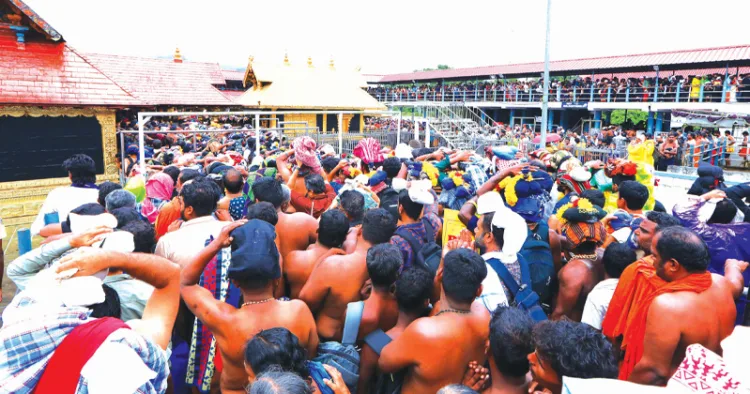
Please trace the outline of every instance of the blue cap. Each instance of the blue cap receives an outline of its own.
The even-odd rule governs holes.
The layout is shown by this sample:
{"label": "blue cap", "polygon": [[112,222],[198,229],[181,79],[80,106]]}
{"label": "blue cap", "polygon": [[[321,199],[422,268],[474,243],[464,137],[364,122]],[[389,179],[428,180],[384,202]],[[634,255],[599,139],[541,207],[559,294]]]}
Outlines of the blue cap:
{"label": "blue cap", "polygon": [[232,231],[231,260],[230,266],[227,272],[229,278],[237,280],[260,279],[274,280],[281,278],[281,271],[279,261],[279,253],[275,241],[276,236],[275,227],[264,221],[254,219]]}

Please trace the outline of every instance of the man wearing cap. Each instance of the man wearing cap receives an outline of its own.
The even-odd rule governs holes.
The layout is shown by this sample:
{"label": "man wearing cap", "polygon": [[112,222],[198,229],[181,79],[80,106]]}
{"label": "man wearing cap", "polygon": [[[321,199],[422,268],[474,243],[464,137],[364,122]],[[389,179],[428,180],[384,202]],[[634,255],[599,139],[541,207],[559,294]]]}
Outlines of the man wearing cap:
{"label": "man wearing cap", "polygon": [[575,199],[572,203],[562,206],[557,216],[562,225],[561,230],[571,246],[571,259],[558,273],[559,288],[555,308],[550,317],[555,320],[566,318],[580,323],[586,299],[593,288],[604,279],[604,270],[601,262],[602,250],[598,249],[603,243],[606,237],[605,225],[600,220],[607,214],[601,208],[592,204],[586,199]]}
{"label": "man wearing cap", "polygon": [[373,246],[388,242],[395,229],[395,220],[385,209],[374,209],[366,212],[354,252],[347,255],[332,255],[320,262],[313,270],[307,282],[300,292],[299,298],[304,301],[317,316],[317,327],[320,338],[324,341],[333,340],[340,341],[342,337],[346,308],[349,302],[359,301],[361,297],[360,291],[365,283],[369,278],[366,261],[368,250]]}
{"label": "man wearing cap", "polygon": [[[411,185],[408,189],[399,191],[398,222],[398,228],[389,242],[399,247],[404,258],[404,267],[411,266],[416,260],[416,254],[423,245],[438,238],[442,230],[442,222],[435,212],[430,211],[426,213],[425,206],[430,206],[435,203],[435,197],[432,193],[430,180],[411,181]],[[418,245],[412,246],[408,238],[415,240]],[[429,234],[435,239],[427,239]]]}
{"label": "man wearing cap", "polygon": [[[197,254],[181,273],[181,295],[192,312],[211,332],[220,352],[223,367],[220,384],[222,393],[244,393],[248,377],[244,364],[244,347],[260,330],[283,326],[296,335],[301,346],[307,350],[309,358],[315,356],[318,343],[315,321],[308,307],[301,300],[279,301],[273,297],[275,288],[281,285],[281,268],[279,264],[279,253],[275,243],[276,233],[273,225],[257,219],[246,221],[239,221],[225,227],[216,239]],[[206,265],[218,254],[231,245],[231,261],[226,269],[226,275],[241,292],[244,303],[238,307],[216,299],[210,291],[198,284]]]}

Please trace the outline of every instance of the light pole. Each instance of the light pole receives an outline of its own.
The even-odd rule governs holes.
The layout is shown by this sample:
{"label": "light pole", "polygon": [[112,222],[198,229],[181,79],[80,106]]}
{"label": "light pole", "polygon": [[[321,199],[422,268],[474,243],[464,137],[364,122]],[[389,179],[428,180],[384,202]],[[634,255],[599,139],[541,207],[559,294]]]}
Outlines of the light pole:
{"label": "light pole", "polygon": [[542,114],[542,120],[540,142],[540,148],[544,148],[546,146],[546,142],[548,119],[549,77],[549,54],[550,32],[551,8],[551,0],[547,0],[546,32],[545,45],[544,67],[543,82]]}

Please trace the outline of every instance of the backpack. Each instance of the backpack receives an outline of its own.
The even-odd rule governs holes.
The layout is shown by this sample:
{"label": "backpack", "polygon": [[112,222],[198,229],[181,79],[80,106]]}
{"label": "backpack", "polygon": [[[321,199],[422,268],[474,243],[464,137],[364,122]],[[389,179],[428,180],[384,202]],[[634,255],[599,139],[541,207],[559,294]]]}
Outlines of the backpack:
{"label": "backpack", "polygon": [[399,193],[389,186],[378,194],[380,201],[379,208],[384,208],[392,215],[394,219],[398,219],[399,215],[398,209],[399,203]]}
{"label": "backpack", "polygon": [[552,296],[552,288],[551,284],[555,275],[555,270],[553,257],[549,241],[549,227],[545,224],[540,222],[533,231],[529,228],[527,238],[521,249],[520,253],[529,265],[531,284],[532,289],[539,297],[541,303],[546,304],[550,303]]}
{"label": "backpack", "polygon": [[410,232],[404,229],[397,229],[395,234],[406,240],[409,244],[412,250],[412,261],[408,263],[424,266],[435,276],[442,257],[442,249],[435,241],[435,232],[429,220],[422,218],[422,222],[425,228],[426,235],[426,239],[421,242],[414,237]]}
{"label": "backpack", "polygon": [[530,273],[530,266],[524,257],[519,252],[518,257],[518,261],[521,271],[521,286],[517,283],[505,265],[499,259],[493,258],[486,261],[493,269],[511,293],[513,301],[510,304],[529,313],[530,317],[535,321],[538,322],[547,320],[547,316],[541,307],[539,296],[533,291]]}
{"label": "backpack", "polygon": [[358,334],[364,308],[364,301],[350,302],[347,306],[343,334],[341,342],[332,341],[321,343],[318,348],[318,354],[312,361],[332,366],[338,370],[342,375],[342,377],[351,393],[356,394],[356,390],[359,377],[359,372],[360,356],[358,350],[355,346]]}
{"label": "backpack", "polygon": [[[406,369],[405,369],[396,373],[390,374],[381,373],[378,375],[372,390],[370,391],[374,394],[400,394],[406,373]],[[379,356],[380,356],[382,349],[393,340],[381,329],[377,329],[364,338],[364,342]]]}

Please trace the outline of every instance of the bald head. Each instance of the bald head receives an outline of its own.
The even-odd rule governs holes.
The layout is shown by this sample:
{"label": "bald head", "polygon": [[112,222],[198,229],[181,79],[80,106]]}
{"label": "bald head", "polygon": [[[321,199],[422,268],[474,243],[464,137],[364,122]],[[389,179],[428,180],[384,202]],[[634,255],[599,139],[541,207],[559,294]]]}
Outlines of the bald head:
{"label": "bald head", "polygon": [[234,169],[230,169],[225,172],[223,176],[223,183],[228,193],[235,194],[241,192],[244,185],[244,181],[242,175],[238,170]]}

